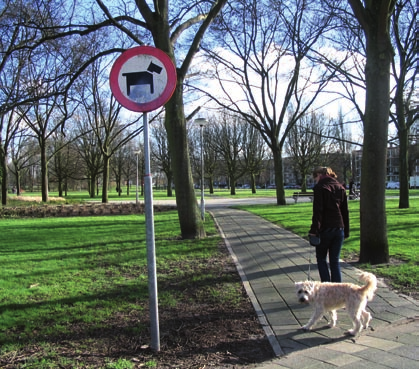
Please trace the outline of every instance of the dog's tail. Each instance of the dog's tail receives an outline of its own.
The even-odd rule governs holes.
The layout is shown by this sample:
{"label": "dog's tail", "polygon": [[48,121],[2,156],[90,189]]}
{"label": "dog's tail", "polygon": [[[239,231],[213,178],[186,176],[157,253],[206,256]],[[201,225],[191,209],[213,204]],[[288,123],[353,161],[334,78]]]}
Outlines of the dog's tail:
{"label": "dog's tail", "polygon": [[359,280],[365,282],[366,284],[361,288],[366,292],[366,296],[368,300],[372,300],[375,292],[377,288],[377,279],[374,274],[366,272],[360,273]]}

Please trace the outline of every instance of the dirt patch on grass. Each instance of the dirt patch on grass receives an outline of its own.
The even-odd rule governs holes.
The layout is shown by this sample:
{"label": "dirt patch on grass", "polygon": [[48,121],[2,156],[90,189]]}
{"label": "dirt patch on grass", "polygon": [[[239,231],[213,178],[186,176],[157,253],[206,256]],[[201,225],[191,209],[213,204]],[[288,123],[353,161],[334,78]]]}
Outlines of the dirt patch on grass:
{"label": "dirt patch on grass", "polygon": [[[149,310],[147,305],[140,303],[130,311],[117,312],[99,327],[86,324],[70,323],[66,329],[66,333],[45,336],[34,332],[28,342],[20,342],[18,329],[13,331],[13,341],[8,342],[0,356],[0,368],[30,367],[35,368],[47,367],[56,368],[187,368],[247,368],[252,364],[262,362],[273,358],[274,354],[254,311],[253,307],[242,286],[240,279],[230,256],[222,243],[219,253],[210,259],[166,266],[166,270],[159,271],[164,277],[159,280],[159,296],[170,292],[171,300],[163,302],[159,309],[160,336],[161,352],[156,352],[150,349],[150,329]],[[186,278],[179,273],[174,272],[180,268],[188,270],[188,276],[197,276],[208,275],[208,278]]]}

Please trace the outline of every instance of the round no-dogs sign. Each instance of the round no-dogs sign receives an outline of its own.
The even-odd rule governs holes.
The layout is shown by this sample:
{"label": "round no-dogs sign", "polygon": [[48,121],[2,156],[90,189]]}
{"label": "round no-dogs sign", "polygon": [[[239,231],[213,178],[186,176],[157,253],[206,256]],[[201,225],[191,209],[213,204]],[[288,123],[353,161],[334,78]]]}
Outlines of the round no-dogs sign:
{"label": "round no-dogs sign", "polygon": [[138,112],[148,112],[157,109],[166,103],[172,95],[176,86],[176,69],[170,57],[163,51],[154,47],[148,46],[139,46],[127,50],[119,56],[112,67],[110,75],[110,84],[111,90],[117,101],[127,109]]}

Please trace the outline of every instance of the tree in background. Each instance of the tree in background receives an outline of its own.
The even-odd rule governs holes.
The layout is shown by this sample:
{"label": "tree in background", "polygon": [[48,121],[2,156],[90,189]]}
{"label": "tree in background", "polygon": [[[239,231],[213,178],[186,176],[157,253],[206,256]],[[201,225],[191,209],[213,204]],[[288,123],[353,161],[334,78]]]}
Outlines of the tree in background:
{"label": "tree in background", "polygon": [[[177,67],[177,87],[171,99],[166,105],[166,126],[174,173],[174,181],[177,188],[182,190],[176,192],[176,196],[181,232],[183,238],[197,238],[205,235],[204,229],[197,205],[193,184],[187,144],[186,123],[183,98],[185,78],[192,61],[200,46],[206,32],[227,1],[221,0],[198,2],[192,4],[176,1],[170,3],[166,0],[151,2],[146,0],[126,1],[109,1],[95,0],[87,12],[83,2],[56,0],[46,2],[42,0],[34,0],[29,3],[33,8],[9,9],[12,17],[22,13],[29,17],[18,22],[17,35],[22,28],[26,32],[33,30],[34,34],[21,38],[25,42],[19,45],[16,41],[15,33],[5,33],[13,36],[6,45],[12,45],[7,51],[7,55],[3,60],[10,60],[10,55],[21,49],[36,51],[55,43],[56,47],[52,47],[49,51],[60,50],[63,59],[57,58],[65,69],[61,75],[61,89],[45,92],[43,98],[58,94],[67,96],[73,83],[91,63],[105,56],[135,45],[152,44],[167,53]],[[34,101],[33,96],[26,97],[21,94],[18,98],[0,101],[1,111],[10,111],[14,107]],[[105,28],[109,44],[99,44],[96,39],[88,36],[101,32]],[[69,66],[70,61],[76,66],[76,70]],[[37,64],[42,70],[43,64]],[[27,2],[16,2],[21,5]],[[101,201],[106,201],[105,195]]]}
{"label": "tree in background", "polygon": [[409,208],[409,141],[410,129],[414,123],[419,117],[419,105],[417,99],[415,102],[415,95],[418,89],[417,82],[417,78],[419,71],[418,65],[419,61],[418,56],[418,39],[415,40],[415,30],[418,26],[418,5],[412,0],[406,1],[398,1],[395,5],[395,11],[391,18],[391,22],[392,38],[395,52],[392,59],[392,71],[391,75],[395,82],[390,115],[391,120],[396,125],[399,143],[399,177],[400,185],[399,208]]}
{"label": "tree in background", "polygon": [[167,133],[165,129],[163,121],[159,118],[151,127],[150,134],[151,140],[151,158],[157,166],[158,169],[165,174],[166,178],[167,188],[167,196],[172,198],[173,194],[172,186],[173,182],[173,173],[171,163],[171,157],[168,146],[167,137]]}
{"label": "tree in background", "polygon": [[47,202],[49,197],[48,174],[48,165],[51,158],[48,154],[54,155],[55,151],[53,152],[48,150],[48,146],[52,143],[52,137],[59,133],[66,121],[72,113],[69,113],[67,107],[67,101],[60,95],[51,96],[44,99],[40,97],[44,89],[55,88],[47,81],[35,87],[38,95],[39,99],[26,110],[21,106],[19,108],[19,113],[25,125],[30,128],[38,143],[40,152],[41,180],[41,193],[43,202]]}
{"label": "tree in background", "polygon": [[[216,132],[218,132],[217,123],[217,115],[213,115],[208,118],[207,124],[201,128],[198,124],[191,122],[188,129],[189,145],[191,156],[191,163],[195,176],[196,184],[201,183],[201,177],[202,173],[201,166],[201,150],[203,150],[204,172],[204,183],[206,180],[206,186],[212,195],[214,192],[214,184],[217,173],[222,165],[220,164],[221,158],[220,153],[215,149],[218,138]],[[201,129],[202,131],[203,142],[201,147]]]}
{"label": "tree in background", "polygon": [[[330,142],[330,128],[327,123],[324,114],[318,113],[313,111],[305,115],[292,126],[287,137],[285,145],[285,151],[292,159],[292,163],[296,170],[301,181],[301,192],[307,192],[307,183],[306,179],[311,173],[316,165],[320,165],[329,166],[329,163],[320,163],[321,159],[321,154],[328,150]],[[323,154],[323,161],[325,157]]]}
{"label": "tree in background", "polygon": [[[352,141],[352,133],[345,121],[345,118],[341,109],[339,109],[338,118],[331,121],[332,126],[330,128],[331,133],[333,138],[334,146],[335,146],[334,151],[342,155],[339,162],[342,167],[340,168],[343,175],[342,181],[347,184],[353,176],[352,170],[351,159],[352,151],[356,143]],[[347,177],[350,175],[350,178]]]}
{"label": "tree in background", "polygon": [[[4,114],[13,111],[19,114],[25,125],[32,130],[38,141],[41,157],[41,183],[42,201],[48,201],[48,164],[47,147],[51,136],[63,129],[65,123],[71,115],[75,108],[71,103],[70,97],[72,92],[69,85],[71,79],[85,59],[84,48],[87,44],[73,38],[63,37],[57,40],[55,30],[65,27],[69,20],[66,12],[68,4],[62,0],[42,1],[35,0],[26,2],[22,1],[6,2],[2,11],[0,19],[2,23],[2,56],[0,71],[3,75],[7,88],[2,90],[0,94],[0,113]],[[10,80],[15,82],[10,85]]]}
{"label": "tree in background", "polygon": [[73,144],[72,135],[65,136],[61,133],[58,133],[51,137],[51,144],[49,147],[51,160],[50,169],[50,182],[56,181],[58,185],[58,196],[62,197],[64,194],[67,195],[68,188],[68,184],[71,179],[76,177],[80,170],[80,168],[83,168],[83,163],[80,156],[75,152],[75,148]]}
{"label": "tree in background", "polygon": [[250,175],[250,185],[252,193],[255,194],[256,192],[256,176],[259,175],[263,167],[264,160],[267,158],[266,153],[266,145],[259,130],[257,130],[254,126],[246,123],[243,127],[243,149],[242,153],[243,157],[243,161],[246,169],[246,173]]}
{"label": "tree in background", "polygon": [[98,182],[99,184],[99,177],[102,173],[103,169],[103,156],[96,136],[90,127],[88,120],[83,116],[77,115],[74,119],[75,134],[78,135],[73,144],[74,149],[83,164],[77,174],[76,178],[82,180],[87,179],[90,198],[94,198],[99,195]]}
{"label": "tree in background", "polygon": [[121,115],[122,107],[109,93],[108,89],[103,86],[108,82],[103,78],[103,74],[108,65],[106,64],[102,65],[98,62],[94,62],[86,71],[87,76],[89,76],[89,84],[78,90],[80,95],[80,101],[84,118],[87,122],[89,131],[93,132],[95,136],[95,140],[101,152],[103,162],[102,177],[102,203],[108,203],[108,190],[110,167],[110,161],[112,157],[120,148],[133,139],[144,129],[137,124],[141,117],[137,117],[122,120]]}
{"label": "tree in background", "polygon": [[[0,115],[0,162],[1,184],[1,201],[2,205],[7,205],[8,181],[9,176],[8,169],[8,156],[10,148],[12,149],[12,159],[16,165],[14,168],[16,176],[20,172],[18,163],[26,159],[20,159],[20,154],[24,153],[16,150],[20,145],[16,145],[16,140],[21,141],[18,137],[21,137],[20,124],[22,118],[12,110],[7,113]],[[19,194],[20,192],[20,188],[18,188]]]}
{"label": "tree in background", "polygon": [[236,194],[236,182],[246,171],[245,163],[243,159],[244,139],[246,128],[246,123],[242,121],[236,116],[232,116],[224,112],[218,119],[213,131],[214,135],[217,139],[212,141],[213,146],[211,150],[218,152],[227,172],[225,173],[229,178],[230,192],[231,196]]}
{"label": "tree in background", "polygon": [[[329,32],[333,27],[333,12],[328,13],[320,9],[318,1],[292,1],[284,2],[274,1],[269,4],[256,0],[239,0],[230,6],[223,16],[222,22],[217,23],[221,47],[203,47],[210,59],[213,68],[206,73],[218,82],[218,89],[201,87],[198,83],[194,84],[195,88],[211,97],[221,106],[234,114],[240,115],[244,120],[258,129],[266,143],[272,152],[274,167],[277,201],[277,205],[285,205],[286,201],[283,181],[282,152],[287,135],[294,124],[310,109],[336,71],[321,67],[325,56],[318,50],[323,46]],[[290,105],[294,106],[291,117],[287,116]]]}
{"label": "tree in background", "polygon": [[28,136],[28,130],[23,129],[18,131],[14,134],[10,143],[10,157],[11,161],[8,165],[8,172],[10,171],[14,178],[14,185],[16,188],[16,194],[17,196],[21,195],[22,185],[22,178],[25,172],[34,162],[39,155],[39,150],[36,146],[35,140]]}

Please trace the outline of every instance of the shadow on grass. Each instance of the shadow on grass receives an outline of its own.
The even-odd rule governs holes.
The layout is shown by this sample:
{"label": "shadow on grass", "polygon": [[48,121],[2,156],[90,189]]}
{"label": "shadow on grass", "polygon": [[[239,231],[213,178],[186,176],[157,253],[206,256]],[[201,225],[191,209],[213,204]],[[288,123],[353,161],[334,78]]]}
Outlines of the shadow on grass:
{"label": "shadow on grass", "polygon": [[[40,358],[50,356],[51,352],[44,348],[47,343],[54,348],[55,355],[79,362],[96,361],[95,367],[105,367],[104,363],[111,358],[125,357],[130,360],[135,357],[140,361],[155,360],[185,367],[193,367],[193,362],[209,363],[240,364],[256,363],[271,359],[274,355],[272,349],[261,328],[250,302],[245,298],[240,301],[220,297],[227,289],[225,283],[235,283],[239,291],[238,295],[244,296],[239,277],[233,268],[225,270],[225,263],[212,260],[203,260],[190,270],[186,270],[186,265],[173,264],[168,266],[168,270],[161,270],[162,275],[159,281],[159,293],[171,301],[161,304],[159,308],[161,345],[161,352],[157,353],[150,349],[150,326],[147,281],[134,281],[135,285],[116,287],[109,291],[47,301],[3,305],[3,312],[17,312],[21,317],[15,326],[2,330],[2,346],[18,345],[21,358],[26,352],[33,353],[36,349]],[[107,310],[106,302],[112,311],[93,321],[84,320],[82,315],[99,317],[102,309]],[[175,267],[184,272],[174,275],[164,273]],[[80,315],[80,319],[74,318],[73,310]],[[25,314],[25,310],[32,310],[31,314]]]}

